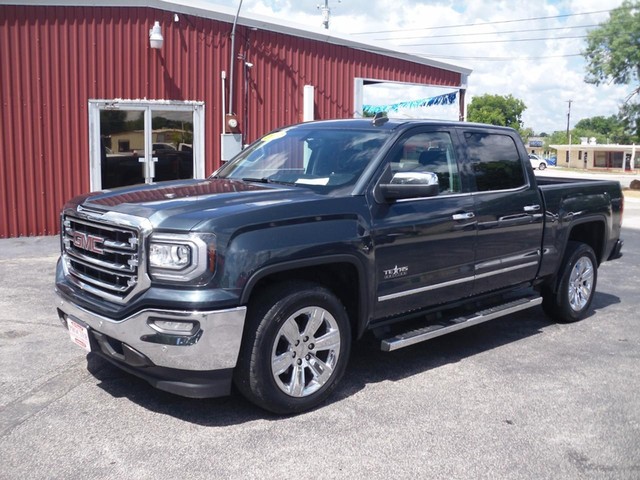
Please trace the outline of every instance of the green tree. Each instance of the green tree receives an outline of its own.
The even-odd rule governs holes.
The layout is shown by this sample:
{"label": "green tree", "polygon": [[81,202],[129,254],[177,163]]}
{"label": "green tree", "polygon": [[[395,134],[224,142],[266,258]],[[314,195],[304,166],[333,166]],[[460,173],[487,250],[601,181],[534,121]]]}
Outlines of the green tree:
{"label": "green tree", "polygon": [[[603,137],[603,142],[610,143],[618,143],[622,144],[631,143],[632,139],[630,135],[625,130],[625,123],[619,116],[613,115],[608,117],[599,116],[583,119],[577,122],[575,126],[576,130],[584,131],[594,133],[590,136]],[[579,136],[588,136],[582,134]]]}
{"label": "green tree", "polygon": [[521,131],[523,126],[522,119],[522,114],[527,107],[522,100],[516,98],[511,95],[506,96],[485,94],[485,95],[474,97],[468,107],[468,120],[472,122],[485,123],[494,125],[507,126],[515,129]]}
{"label": "green tree", "polygon": [[625,0],[620,7],[611,10],[609,19],[588,34],[586,50],[582,52],[587,62],[587,74],[585,80],[589,83],[600,85],[604,83],[611,83],[632,86],[632,90],[620,110],[620,114],[628,130],[636,136],[640,136],[640,105],[637,101],[640,90],[640,1]]}

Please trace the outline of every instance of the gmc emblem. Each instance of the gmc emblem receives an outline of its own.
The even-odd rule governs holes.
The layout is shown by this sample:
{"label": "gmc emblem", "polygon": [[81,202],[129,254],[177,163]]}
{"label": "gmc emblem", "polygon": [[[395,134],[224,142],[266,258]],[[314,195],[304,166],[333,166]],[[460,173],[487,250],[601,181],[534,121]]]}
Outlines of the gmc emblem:
{"label": "gmc emblem", "polygon": [[73,232],[73,245],[78,248],[82,249],[86,251],[98,254],[103,254],[104,250],[99,246],[104,243],[105,239],[101,237],[93,235],[86,234],[81,232]]}

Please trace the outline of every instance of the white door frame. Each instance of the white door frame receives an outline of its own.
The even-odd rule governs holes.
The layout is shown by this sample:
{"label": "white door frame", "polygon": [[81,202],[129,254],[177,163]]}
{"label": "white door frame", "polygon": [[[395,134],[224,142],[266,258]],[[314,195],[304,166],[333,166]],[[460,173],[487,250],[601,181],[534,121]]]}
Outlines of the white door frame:
{"label": "white door frame", "polygon": [[152,128],[151,124],[152,112],[156,110],[169,111],[193,111],[193,166],[194,178],[205,178],[204,149],[204,125],[205,121],[204,108],[204,102],[186,101],[122,100],[106,100],[92,99],[88,101],[89,125],[90,188],[91,192],[102,189],[101,166],[100,120],[100,111],[105,109],[112,110],[144,111],[145,147],[145,161],[147,166],[151,160],[152,152]]}

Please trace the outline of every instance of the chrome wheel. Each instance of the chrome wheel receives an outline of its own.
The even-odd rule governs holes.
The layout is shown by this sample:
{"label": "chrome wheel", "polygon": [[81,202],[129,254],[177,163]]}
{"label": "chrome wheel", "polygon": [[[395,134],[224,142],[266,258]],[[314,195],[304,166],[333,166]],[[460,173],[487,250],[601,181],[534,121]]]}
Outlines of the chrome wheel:
{"label": "chrome wheel", "polygon": [[271,357],[271,369],[274,380],[281,391],[290,396],[299,398],[309,396],[324,386],[332,377],[340,355],[341,337],[338,323],[331,313],[320,307],[310,306],[297,311],[285,320],[275,337]]}
{"label": "chrome wheel", "polygon": [[581,257],[573,267],[569,281],[568,298],[570,307],[576,312],[582,310],[590,300],[593,288],[594,270],[594,266],[591,260],[587,257]]}

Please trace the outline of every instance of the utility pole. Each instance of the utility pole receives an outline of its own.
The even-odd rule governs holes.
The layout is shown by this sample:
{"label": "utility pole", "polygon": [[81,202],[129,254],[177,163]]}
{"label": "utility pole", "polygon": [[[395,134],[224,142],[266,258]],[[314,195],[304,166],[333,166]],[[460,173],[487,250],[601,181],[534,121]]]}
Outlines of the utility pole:
{"label": "utility pole", "polygon": [[571,99],[567,101],[568,105],[567,122],[567,133],[566,131],[567,137],[568,147],[566,155],[566,162],[568,163],[569,161],[571,140],[570,133],[570,116],[572,100]]}
{"label": "utility pole", "polygon": [[331,10],[329,6],[329,0],[325,0],[324,2],[324,6],[320,5],[317,6],[318,9],[321,10],[323,21],[322,23],[325,29],[329,29],[329,23]]}

